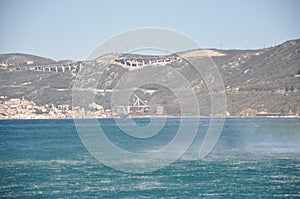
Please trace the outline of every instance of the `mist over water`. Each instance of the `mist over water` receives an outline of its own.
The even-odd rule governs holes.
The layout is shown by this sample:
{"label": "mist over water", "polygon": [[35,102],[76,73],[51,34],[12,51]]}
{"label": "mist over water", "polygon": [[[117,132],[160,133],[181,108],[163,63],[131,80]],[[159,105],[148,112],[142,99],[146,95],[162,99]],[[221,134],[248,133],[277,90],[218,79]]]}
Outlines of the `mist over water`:
{"label": "mist over water", "polygon": [[299,148],[300,139],[300,135],[299,131],[300,127],[300,119],[274,119],[268,118],[264,119],[227,119],[222,134],[219,145],[215,149],[222,148],[232,150],[236,149],[251,153],[271,153],[300,152],[300,146]]}
{"label": "mist over water", "polygon": [[[77,134],[73,120],[18,120],[0,121],[0,174],[1,178],[0,191],[0,197],[9,198],[42,198],[63,198],[70,197],[89,198],[94,197],[127,198],[136,197],[155,198],[161,196],[170,197],[191,198],[279,198],[288,197],[295,198],[300,197],[300,152],[299,119],[256,119],[226,119],[220,139],[211,153],[206,158],[199,160],[198,153],[209,124],[210,119],[188,119],[187,125],[194,122],[199,122],[199,129],[196,137],[190,148],[180,159],[168,166],[157,171],[141,174],[134,174],[121,172],[108,167],[95,160],[84,147]],[[171,141],[176,134],[180,119],[168,119],[163,129],[156,135],[149,139],[142,139],[134,138],[121,131],[110,118],[99,121],[109,139],[121,148],[128,151],[146,153],[157,150]],[[147,125],[148,119],[139,119],[135,121],[138,125]],[[128,122],[125,118],[124,123]]]}

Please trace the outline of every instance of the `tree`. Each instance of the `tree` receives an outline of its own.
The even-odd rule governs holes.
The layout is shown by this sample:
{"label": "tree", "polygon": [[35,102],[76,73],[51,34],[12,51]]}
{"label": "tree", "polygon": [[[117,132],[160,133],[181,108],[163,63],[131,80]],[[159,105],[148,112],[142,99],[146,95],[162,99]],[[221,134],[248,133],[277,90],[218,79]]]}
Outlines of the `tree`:
{"label": "tree", "polygon": [[285,91],[288,92],[289,90],[288,86],[285,86]]}
{"label": "tree", "polygon": [[292,85],[290,88],[291,93],[292,92],[294,91],[294,87]]}

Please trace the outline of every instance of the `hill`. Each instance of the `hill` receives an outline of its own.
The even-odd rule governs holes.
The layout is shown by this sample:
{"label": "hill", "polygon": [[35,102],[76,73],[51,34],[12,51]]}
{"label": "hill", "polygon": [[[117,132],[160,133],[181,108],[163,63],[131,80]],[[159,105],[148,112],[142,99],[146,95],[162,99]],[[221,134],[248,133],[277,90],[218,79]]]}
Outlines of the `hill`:
{"label": "hill", "polygon": [[[111,96],[110,89],[114,88],[122,76],[129,70],[132,75],[137,75],[142,71],[146,72],[151,67],[156,67],[159,72],[155,75],[164,74],[169,74],[168,67],[172,68],[187,77],[192,84],[193,89],[197,93],[202,115],[210,115],[210,96],[202,78],[197,76],[191,67],[180,59],[170,56],[124,55],[107,55],[91,61],[75,62],[59,62],[30,55],[15,54],[11,55],[0,55],[0,62],[8,62],[17,67],[1,68],[0,73],[0,94],[9,98],[18,97],[24,97],[42,105],[51,104],[72,103],[72,89],[80,67],[89,67],[90,78],[99,79],[97,86],[96,102],[107,108],[111,108]],[[292,40],[271,48],[252,50],[236,50],[198,49],[177,53],[182,57],[188,57],[199,63],[203,57],[208,57],[214,61],[222,76],[226,90],[227,102],[227,111],[233,116],[256,114],[260,112],[270,113],[295,114],[300,113],[300,40]],[[169,114],[179,114],[179,105],[174,94],[169,90],[160,85],[150,84],[135,91],[139,96],[152,104],[161,104]],[[46,63],[48,68],[36,67],[29,67],[24,62],[29,60],[33,60],[36,65]],[[124,61],[128,58],[137,60],[136,62]],[[187,98],[183,103],[189,104],[191,100]]]}
{"label": "hill", "polygon": [[55,61],[51,59],[37,56],[33,55],[18,53],[13,53],[9,54],[1,54],[0,57],[0,63],[5,64],[5,63],[9,66],[23,65],[38,64],[47,64],[54,63]]}

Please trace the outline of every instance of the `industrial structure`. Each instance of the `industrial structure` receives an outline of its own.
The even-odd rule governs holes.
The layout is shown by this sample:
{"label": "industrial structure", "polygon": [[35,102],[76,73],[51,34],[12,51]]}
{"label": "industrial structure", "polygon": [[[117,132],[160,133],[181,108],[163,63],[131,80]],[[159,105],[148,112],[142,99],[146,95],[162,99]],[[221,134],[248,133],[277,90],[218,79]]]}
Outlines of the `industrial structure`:
{"label": "industrial structure", "polygon": [[116,111],[117,115],[123,116],[134,115],[146,115],[150,113],[150,107],[147,101],[142,100],[140,97],[135,94],[134,93],[133,100],[132,104],[125,106],[116,106]]}

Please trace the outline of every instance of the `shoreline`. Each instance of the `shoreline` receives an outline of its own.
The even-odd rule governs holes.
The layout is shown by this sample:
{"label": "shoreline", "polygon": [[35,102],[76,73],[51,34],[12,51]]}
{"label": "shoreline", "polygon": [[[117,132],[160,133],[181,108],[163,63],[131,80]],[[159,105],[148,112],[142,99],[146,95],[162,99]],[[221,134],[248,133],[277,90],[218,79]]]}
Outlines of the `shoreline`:
{"label": "shoreline", "polygon": [[69,120],[88,119],[116,119],[114,118],[121,119],[148,119],[146,118],[153,119],[161,119],[165,118],[174,119],[181,119],[179,118],[186,119],[234,119],[300,119],[300,116],[223,116],[225,117],[217,116],[212,116],[214,117],[208,116],[184,116],[166,115],[162,115],[160,116],[141,116],[121,117],[96,117],[76,118],[72,117],[66,118],[0,118],[0,121],[9,120]]}

